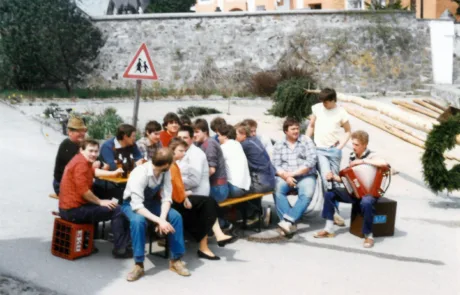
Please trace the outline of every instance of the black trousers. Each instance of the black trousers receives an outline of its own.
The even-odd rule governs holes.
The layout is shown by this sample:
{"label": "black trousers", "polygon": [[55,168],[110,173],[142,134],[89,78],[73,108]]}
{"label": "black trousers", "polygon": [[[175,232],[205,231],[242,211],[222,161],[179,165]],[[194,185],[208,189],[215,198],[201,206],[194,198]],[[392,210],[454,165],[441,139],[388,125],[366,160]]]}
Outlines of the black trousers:
{"label": "black trousers", "polygon": [[184,228],[187,232],[191,234],[194,239],[198,242],[202,240],[212,229],[212,227],[216,221],[218,212],[218,206],[215,200],[210,197],[200,196],[195,196],[193,195],[188,197],[192,205],[192,209],[186,209],[183,204],[173,203],[172,207],[182,215]]}
{"label": "black trousers", "polygon": [[60,209],[60,216],[65,220],[73,223],[82,224],[95,224],[101,221],[106,221],[111,220],[111,226],[114,237],[114,249],[124,249],[131,244],[129,221],[122,212],[120,206],[118,206],[112,210],[106,207],[100,206],[93,204],[87,204],[77,208],[66,210]]}

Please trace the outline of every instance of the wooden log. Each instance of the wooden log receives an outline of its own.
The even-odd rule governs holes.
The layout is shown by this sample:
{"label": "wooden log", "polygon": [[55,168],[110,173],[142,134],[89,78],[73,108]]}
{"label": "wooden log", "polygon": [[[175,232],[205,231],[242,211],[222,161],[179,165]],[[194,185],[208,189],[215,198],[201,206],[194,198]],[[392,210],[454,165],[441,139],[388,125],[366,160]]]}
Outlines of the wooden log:
{"label": "wooden log", "polygon": [[439,122],[432,118],[425,115],[412,110],[400,105],[398,105],[398,108],[402,110],[407,113],[411,114],[434,125],[439,124]]}
{"label": "wooden log", "polygon": [[433,106],[442,110],[443,112],[447,110],[448,107],[446,106],[444,106],[433,100],[428,98],[424,99],[423,100],[423,101]]}
{"label": "wooden log", "polygon": [[392,103],[398,105],[399,105],[414,111],[425,115],[435,119],[437,119],[439,115],[438,115],[432,111],[429,111],[425,109],[412,104],[405,101],[396,100],[392,100]]}
{"label": "wooden log", "polygon": [[344,107],[348,113],[357,118],[383,130],[407,142],[422,148],[424,148],[424,141],[421,140],[402,131],[396,128],[395,128],[378,117],[374,116],[369,116],[364,112],[354,108],[348,106],[344,106]]}
{"label": "wooden log", "polygon": [[[410,131],[407,129],[400,130],[402,129],[396,127],[392,124],[378,117],[369,115],[362,111],[348,106],[344,106],[344,107],[348,113],[357,118],[389,133],[409,143],[419,147],[425,150],[425,142],[419,138],[409,133]],[[444,153],[444,157],[451,160],[455,160],[460,162],[460,157],[450,152]]]}
{"label": "wooden log", "polygon": [[437,114],[441,114],[444,112],[441,109],[434,106],[428,103],[423,101],[424,100],[417,99],[413,99],[413,102],[418,104],[437,113]]}

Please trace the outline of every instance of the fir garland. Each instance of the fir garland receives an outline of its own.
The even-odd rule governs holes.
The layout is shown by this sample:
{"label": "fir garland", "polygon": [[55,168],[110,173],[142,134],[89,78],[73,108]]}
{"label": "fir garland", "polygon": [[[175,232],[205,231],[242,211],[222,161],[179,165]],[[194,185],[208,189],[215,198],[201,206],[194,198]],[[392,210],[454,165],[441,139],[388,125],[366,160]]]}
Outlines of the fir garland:
{"label": "fir garland", "polygon": [[425,144],[426,150],[422,158],[424,178],[425,181],[434,192],[437,193],[445,189],[449,192],[460,189],[460,164],[455,165],[452,169],[447,170],[443,155],[444,151],[451,149],[456,145],[456,135],[460,133],[460,114],[452,117],[446,121],[434,127],[432,131],[429,133]]}

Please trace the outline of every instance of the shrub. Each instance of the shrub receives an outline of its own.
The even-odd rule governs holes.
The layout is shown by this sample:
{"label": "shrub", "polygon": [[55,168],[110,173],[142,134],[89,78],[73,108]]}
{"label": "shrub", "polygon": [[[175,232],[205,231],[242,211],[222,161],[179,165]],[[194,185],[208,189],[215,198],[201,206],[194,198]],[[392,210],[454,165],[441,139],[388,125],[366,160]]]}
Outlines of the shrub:
{"label": "shrub", "polygon": [[1,78],[9,80],[1,83],[5,87],[12,87],[22,89],[34,89],[47,85],[63,84],[69,93],[75,83],[79,82],[94,69],[93,62],[97,58],[100,49],[104,44],[102,33],[88,18],[83,15],[80,9],[76,6],[75,1],[63,0],[43,0],[37,1],[9,0],[0,2],[0,67],[0,74],[9,73]]}
{"label": "shrub", "polygon": [[278,78],[276,74],[272,72],[266,71],[262,71],[264,72],[259,72],[253,75],[251,81],[251,91],[255,94],[261,96],[271,96],[276,90],[276,89],[278,82]]}
{"label": "shrub", "polygon": [[191,107],[183,108],[179,108],[177,112],[180,115],[186,115],[190,117],[190,118],[199,116],[204,115],[214,114],[218,114],[222,113],[218,110],[213,108],[201,107],[197,107],[193,106]]}
{"label": "shrub", "polygon": [[119,124],[123,123],[123,119],[118,115],[116,109],[110,107],[105,109],[102,113],[94,116],[84,116],[83,120],[84,119],[87,125],[88,131],[89,136],[95,139],[103,140],[115,135],[117,128]]}
{"label": "shrub", "polygon": [[293,78],[279,83],[275,93],[274,94],[274,103],[272,107],[269,111],[270,114],[280,117],[292,117],[300,121],[302,121],[311,114],[311,107],[318,102],[317,94],[309,94],[305,93],[305,89],[315,89],[315,83],[309,78]]}

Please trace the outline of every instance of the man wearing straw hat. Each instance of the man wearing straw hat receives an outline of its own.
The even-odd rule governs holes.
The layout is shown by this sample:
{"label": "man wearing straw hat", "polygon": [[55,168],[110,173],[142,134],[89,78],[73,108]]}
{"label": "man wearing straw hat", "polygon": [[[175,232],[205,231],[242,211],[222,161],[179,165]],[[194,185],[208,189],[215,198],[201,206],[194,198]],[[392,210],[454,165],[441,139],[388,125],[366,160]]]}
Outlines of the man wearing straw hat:
{"label": "man wearing straw hat", "polygon": [[[60,187],[59,189],[60,184],[64,171],[65,167],[75,155],[79,153],[80,146],[81,142],[85,139],[87,128],[84,122],[81,118],[77,117],[71,117],[68,122],[67,126],[68,134],[68,138],[64,139],[60,145],[58,151],[55,162],[53,185],[54,190],[57,195],[59,195]],[[99,168],[101,164],[98,160],[93,165],[94,168]]]}

